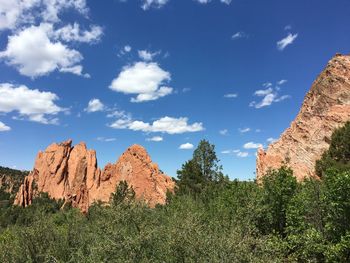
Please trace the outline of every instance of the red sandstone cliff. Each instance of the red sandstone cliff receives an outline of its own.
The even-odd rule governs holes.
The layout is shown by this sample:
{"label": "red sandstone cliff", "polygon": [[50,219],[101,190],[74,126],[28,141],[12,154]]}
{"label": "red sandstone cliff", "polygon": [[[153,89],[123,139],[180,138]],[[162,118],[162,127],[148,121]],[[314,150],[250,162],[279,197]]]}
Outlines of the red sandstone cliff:
{"label": "red sandstone cliff", "polygon": [[115,164],[107,164],[102,172],[97,165],[96,152],[93,150],[87,150],[85,143],[79,143],[73,147],[71,139],[67,141],[59,144],[55,143],[51,145],[43,152],[39,152],[36,159],[33,171],[26,177],[17,194],[15,201],[16,205],[26,206],[30,205],[34,196],[40,192],[47,192],[49,196],[55,199],[63,199],[67,202],[71,203],[73,207],[78,207],[81,211],[86,212],[91,204],[96,201],[108,202],[118,183],[123,180],[127,181],[128,185],[133,187],[137,200],[144,200],[148,205],[152,207],[156,205],[165,203],[167,190],[173,191],[175,184],[173,180],[168,176],[160,172],[157,164],[153,163],[147,152],[142,146],[134,145],[127,149]]}
{"label": "red sandstone cliff", "polygon": [[279,140],[269,145],[266,151],[262,149],[258,149],[256,173],[258,181],[270,168],[274,169],[279,168],[284,161],[293,169],[294,173],[298,180],[302,180],[303,178],[315,176],[314,168],[316,160],[320,158],[322,154],[329,146],[330,138],[334,130],[343,125],[346,121],[350,120],[350,55],[337,55],[331,59],[325,69],[318,77],[307,94],[305,98],[300,111],[295,119],[290,126],[281,136]]}

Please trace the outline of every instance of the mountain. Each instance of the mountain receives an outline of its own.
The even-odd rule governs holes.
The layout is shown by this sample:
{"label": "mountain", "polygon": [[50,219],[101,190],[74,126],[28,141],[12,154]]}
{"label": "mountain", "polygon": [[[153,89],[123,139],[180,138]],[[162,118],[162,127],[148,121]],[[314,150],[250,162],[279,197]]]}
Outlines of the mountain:
{"label": "mountain", "polygon": [[258,149],[257,160],[256,173],[258,181],[270,169],[277,169],[284,163],[290,167],[293,171],[298,180],[309,177],[315,177],[315,163],[321,156],[324,151],[328,149],[332,133],[337,128],[343,125],[346,121],[350,120],[350,56],[337,54],[328,63],[326,67],[313,84],[309,92],[307,93],[301,108],[297,116],[288,129],[284,131],[279,140],[269,145],[266,151],[262,149]]}
{"label": "mountain", "polygon": [[82,212],[86,212],[91,204],[96,201],[109,202],[111,193],[115,192],[117,184],[124,180],[134,189],[137,200],[144,200],[149,206],[153,207],[157,204],[164,204],[166,200],[166,195],[167,191],[173,191],[176,183],[168,176],[162,173],[157,164],[153,163],[147,152],[142,146],[134,145],[128,148],[121,156],[115,164],[107,164],[102,171],[98,168],[96,154],[95,150],[88,150],[85,143],[82,142],[72,147],[72,139],[61,143],[53,143],[43,152],[39,152],[36,159],[33,171],[25,178],[17,194],[15,201],[15,205],[26,206],[31,204],[34,197],[41,192],[47,192],[51,198],[58,199],[64,199],[65,203],[69,203],[74,207],[78,207]]}

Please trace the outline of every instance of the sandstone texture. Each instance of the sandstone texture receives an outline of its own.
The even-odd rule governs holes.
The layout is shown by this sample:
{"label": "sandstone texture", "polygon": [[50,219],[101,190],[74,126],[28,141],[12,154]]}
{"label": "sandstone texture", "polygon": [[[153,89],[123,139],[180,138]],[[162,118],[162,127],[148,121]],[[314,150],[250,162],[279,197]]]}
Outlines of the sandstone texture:
{"label": "sandstone texture", "polygon": [[157,164],[153,163],[150,157],[144,148],[138,145],[134,145],[127,149],[115,164],[107,164],[102,172],[97,165],[96,152],[93,150],[88,150],[85,143],[80,143],[72,147],[72,141],[69,140],[58,144],[52,144],[43,152],[39,152],[36,159],[33,171],[26,177],[17,194],[15,201],[15,205],[26,206],[31,205],[33,197],[42,192],[46,192],[51,197],[55,199],[64,199],[65,203],[69,203],[74,207],[79,208],[82,212],[86,212],[91,204],[96,201],[109,202],[111,193],[115,192],[116,187],[120,181],[125,180],[129,186],[133,187],[137,199],[142,200],[152,207],[158,204],[164,204],[166,200],[166,192],[174,190],[175,183],[172,178],[162,173],[159,169]]}
{"label": "sandstone texture", "polygon": [[284,162],[291,168],[299,181],[309,177],[315,177],[315,163],[321,156],[324,151],[328,149],[331,136],[334,130],[341,126],[346,122],[350,120],[350,56],[338,54],[331,59],[325,69],[318,77],[307,94],[300,110],[297,116],[288,129],[284,131],[279,140],[269,145],[266,151],[259,149],[257,156],[256,176],[258,181],[264,176],[269,169],[278,169]]}

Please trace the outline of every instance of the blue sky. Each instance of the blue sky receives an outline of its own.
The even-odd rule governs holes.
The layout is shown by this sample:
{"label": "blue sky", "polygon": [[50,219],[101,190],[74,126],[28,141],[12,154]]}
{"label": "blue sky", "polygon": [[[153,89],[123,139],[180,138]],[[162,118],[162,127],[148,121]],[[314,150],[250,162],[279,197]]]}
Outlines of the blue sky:
{"label": "blue sky", "polygon": [[267,145],[284,131],[297,114],[304,97],[314,80],[334,53],[350,53],[350,2],[346,0],[273,1],[229,0],[123,0],[86,1],[58,0],[16,0],[0,2],[0,165],[31,170],[37,152],[52,143],[72,138],[75,144],[84,140],[89,148],[96,149],[99,166],[103,167],[108,162],[114,162],[127,147],[135,143],[143,145],[164,172],[176,177],[176,170],[192,156],[193,150],[201,139],[207,139],[214,144],[225,173],[231,178],[254,179],[256,147]]}

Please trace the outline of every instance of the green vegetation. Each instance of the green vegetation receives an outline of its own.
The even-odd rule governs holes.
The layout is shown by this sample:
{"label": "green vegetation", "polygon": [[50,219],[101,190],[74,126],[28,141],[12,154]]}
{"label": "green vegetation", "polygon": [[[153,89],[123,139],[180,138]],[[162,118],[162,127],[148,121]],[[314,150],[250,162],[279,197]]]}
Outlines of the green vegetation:
{"label": "green vegetation", "polygon": [[195,151],[192,159],[185,163],[178,172],[177,190],[175,195],[168,193],[168,200],[166,205],[152,209],[134,200],[134,190],[124,182],[120,183],[111,198],[111,207],[95,203],[85,216],[75,209],[70,208],[60,209],[63,201],[54,201],[43,195],[36,199],[33,205],[25,209],[9,206],[0,208],[0,262],[350,262],[350,183],[349,154],[350,150],[349,135],[349,124],[333,134],[330,148],[317,164],[323,180],[311,179],[298,183],[288,167],[269,172],[259,184],[252,182],[230,181],[223,175],[213,145],[203,139]]}
{"label": "green vegetation", "polygon": [[0,207],[8,207],[12,204],[15,197],[15,195],[18,191],[20,186],[22,183],[25,176],[28,175],[28,171],[21,171],[4,167],[0,166]]}
{"label": "green vegetation", "polygon": [[338,170],[338,172],[345,171],[350,171],[350,121],[340,128],[333,133],[332,136],[329,149],[323,155],[321,159],[317,161],[316,166],[316,172],[318,176],[322,178],[326,174],[328,169]]}

